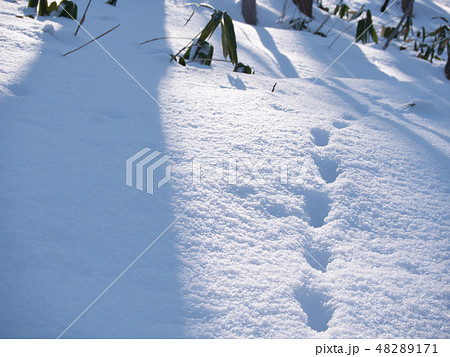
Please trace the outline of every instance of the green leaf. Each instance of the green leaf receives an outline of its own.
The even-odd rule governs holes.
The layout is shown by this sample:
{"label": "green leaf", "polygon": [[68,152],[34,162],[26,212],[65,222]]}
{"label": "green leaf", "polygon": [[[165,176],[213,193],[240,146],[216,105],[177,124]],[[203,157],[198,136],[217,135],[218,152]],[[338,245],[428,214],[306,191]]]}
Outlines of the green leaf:
{"label": "green leaf", "polygon": [[47,16],[48,14],[48,5],[47,0],[40,0],[39,4],[38,15],[41,16]]}
{"label": "green leaf", "polygon": [[231,18],[225,11],[223,15],[223,16],[226,41],[228,45],[228,49],[231,62],[235,65],[238,63],[237,48],[235,33],[233,23]]}
{"label": "green leaf", "polygon": [[348,17],[348,12],[350,8],[346,4],[342,4],[339,11],[339,16],[342,20],[345,17],[349,18]]}
{"label": "green leaf", "polygon": [[395,29],[394,27],[386,27],[382,33],[382,37],[386,38],[390,38],[389,37]]}
{"label": "green leaf", "polygon": [[401,33],[404,37],[403,38],[404,41],[406,41],[409,34],[412,33],[413,24],[412,19],[411,17],[407,17],[407,18],[404,24],[403,24]]}
{"label": "green leaf", "polygon": [[183,56],[185,59],[189,59],[190,57],[190,55],[192,47],[191,45],[187,50]]}
{"label": "green leaf", "polygon": [[201,43],[197,41],[189,47],[184,56],[182,56],[184,60],[191,60],[195,61],[200,59],[200,63],[207,65],[210,65],[214,50],[213,46],[206,41],[201,42]]}
{"label": "green leaf", "polygon": [[206,58],[208,59],[202,62],[205,63],[203,64],[210,66],[214,51],[214,48],[211,44],[209,47],[209,51]]}
{"label": "green leaf", "polygon": [[181,55],[178,60],[179,64],[183,66],[186,66],[186,64],[185,60]]}
{"label": "green leaf", "polygon": [[244,64],[240,62],[235,65],[233,72],[243,73],[250,74],[254,74],[254,72],[249,65],[244,65]]}
{"label": "green leaf", "polygon": [[338,12],[340,8],[340,6],[341,5],[337,4],[333,12],[333,13],[335,16]]}
{"label": "green leaf", "polygon": [[221,27],[221,35],[222,45],[223,55],[225,59],[228,57],[229,53],[228,43],[227,42],[223,24],[221,21],[220,25]]}
{"label": "green leaf", "polygon": [[28,3],[28,7],[35,8],[39,5],[38,4],[39,0],[29,0]]}
{"label": "green leaf", "polygon": [[364,31],[365,29],[365,19],[362,19],[358,21],[356,33],[355,39],[357,43],[358,42],[361,41],[362,43],[366,43],[365,39],[365,35]]}
{"label": "green leaf", "polygon": [[356,36],[355,35],[356,42],[360,41],[364,44],[368,43],[369,41],[369,35],[373,39],[375,43],[378,43],[378,37],[374,27],[373,28],[373,24],[370,10],[367,10],[366,18],[362,19],[358,21]]}
{"label": "green leaf", "polygon": [[450,23],[449,22],[446,18],[438,16],[436,17],[432,17],[432,19],[440,19],[446,22],[446,23]]}
{"label": "green leaf", "polygon": [[58,5],[57,5],[56,1],[52,2],[48,7],[48,14],[50,15],[52,12],[57,10],[58,9]]}
{"label": "green leaf", "polygon": [[427,49],[424,55],[423,54],[423,59],[428,60],[429,57],[431,53],[431,47],[427,46]]}
{"label": "green leaf", "polygon": [[77,5],[71,1],[69,0],[64,0],[60,2],[59,6],[63,8],[59,16],[60,17],[65,17],[71,19],[76,19],[77,17]]}
{"label": "green leaf", "polygon": [[200,42],[202,42],[210,38],[220,23],[221,19],[222,21],[223,12],[219,11],[215,11],[211,16],[211,19],[207,24],[201,33],[198,40]]}
{"label": "green leaf", "polygon": [[366,23],[369,27],[369,31],[371,36],[375,43],[378,43],[378,37],[375,28],[374,28],[372,19],[370,10],[367,10],[367,14]]}

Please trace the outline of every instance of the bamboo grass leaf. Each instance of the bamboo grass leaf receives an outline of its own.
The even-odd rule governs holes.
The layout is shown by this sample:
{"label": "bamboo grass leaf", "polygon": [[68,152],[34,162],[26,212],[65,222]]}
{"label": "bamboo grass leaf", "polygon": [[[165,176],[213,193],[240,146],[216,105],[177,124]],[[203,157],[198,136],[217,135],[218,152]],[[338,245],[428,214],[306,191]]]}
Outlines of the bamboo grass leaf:
{"label": "bamboo grass leaf", "polygon": [[216,11],[211,15],[211,19],[207,24],[201,33],[198,40],[200,42],[207,40],[211,37],[218,26],[219,25],[222,18],[223,13],[220,11]]}
{"label": "bamboo grass leaf", "polygon": [[228,46],[228,49],[231,62],[235,65],[239,64],[238,63],[237,48],[235,33],[233,23],[231,17],[225,12],[224,11],[223,17],[225,34]]}
{"label": "bamboo grass leaf", "polygon": [[222,45],[223,55],[225,59],[229,56],[229,49],[228,44],[226,38],[223,22],[220,23],[221,29],[221,35]]}
{"label": "bamboo grass leaf", "polygon": [[374,28],[371,14],[370,10],[367,10],[367,19],[366,17],[367,24],[369,27],[370,36],[371,36],[373,40],[377,45],[378,41],[378,37],[375,28]]}
{"label": "bamboo grass leaf", "polygon": [[47,16],[48,14],[48,5],[47,0],[40,0],[39,4],[38,15],[41,16]]}
{"label": "bamboo grass leaf", "polygon": [[438,16],[436,17],[432,17],[432,19],[440,19],[444,21],[448,24],[449,24],[449,22],[446,18]]}
{"label": "bamboo grass leaf", "polygon": [[77,5],[71,1],[69,0],[64,0],[58,5],[62,7],[62,10],[59,16],[61,17],[65,17],[71,19],[76,19],[77,17]]}
{"label": "bamboo grass leaf", "polygon": [[28,7],[35,8],[39,5],[38,4],[39,0],[29,0],[28,3]]}
{"label": "bamboo grass leaf", "polygon": [[52,2],[48,7],[48,14],[50,15],[52,12],[57,10],[58,9],[58,5],[57,5],[56,1]]}

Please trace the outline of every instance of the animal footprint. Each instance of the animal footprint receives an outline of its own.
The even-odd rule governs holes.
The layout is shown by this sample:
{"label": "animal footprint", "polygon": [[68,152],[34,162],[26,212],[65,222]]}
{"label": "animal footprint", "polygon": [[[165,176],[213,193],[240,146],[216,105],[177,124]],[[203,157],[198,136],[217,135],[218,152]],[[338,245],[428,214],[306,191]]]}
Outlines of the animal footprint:
{"label": "animal footprint", "polygon": [[326,183],[330,183],[334,182],[341,172],[338,169],[338,163],[332,159],[319,157],[320,156],[316,156],[313,158],[316,165],[317,166],[322,177]]}
{"label": "animal footprint", "polygon": [[330,205],[331,201],[326,193],[318,191],[306,191],[305,194],[306,211],[310,217],[309,224],[313,227],[317,228],[323,226],[325,222],[324,221],[328,215],[330,210]]}
{"label": "animal footprint", "polygon": [[330,135],[328,131],[320,128],[314,128],[310,130],[313,137],[313,141],[316,146],[324,146],[328,145],[329,141],[329,135]]}
{"label": "animal footprint", "polygon": [[304,220],[304,214],[300,207],[301,203],[301,199],[296,197],[294,198],[289,198],[289,202],[261,202],[259,206],[261,208],[261,212],[272,217],[278,218],[282,218],[294,216]]}
{"label": "animal footprint", "polygon": [[329,299],[325,295],[320,292],[312,290],[308,286],[304,285],[304,286],[294,290],[294,295],[296,299],[300,304],[302,309],[307,315],[307,325],[312,329],[318,332],[326,331],[328,328],[328,323],[331,319],[333,314],[333,310],[328,306]]}
{"label": "animal footprint", "polygon": [[293,187],[292,186],[287,188],[293,195],[298,196],[304,196],[305,207],[305,211],[309,217],[309,225],[316,228],[323,226],[325,223],[324,221],[327,216],[331,208],[330,209],[331,200],[326,193],[320,191],[310,190],[304,190],[303,188]]}
{"label": "animal footprint", "polygon": [[324,249],[317,248],[310,246],[306,246],[304,247],[305,253],[305,257],[307,261],[311,267],[322,272],[326,272],[326,268],[329,262],[330,256],[331,258],[331,254],[328,250]]}
{"label": "animal footprint", "polygon": [[264,206],[264,209],[268,214],[277,218],[287,217],[290,215],[284,205],[278,204],[272,204]]}
{"label": "animal footprint", "polygon": [[349,125],[348,123],[341,121],[335,121],[334,120],[333,125],[335,128],[340,129],[348,127]]}

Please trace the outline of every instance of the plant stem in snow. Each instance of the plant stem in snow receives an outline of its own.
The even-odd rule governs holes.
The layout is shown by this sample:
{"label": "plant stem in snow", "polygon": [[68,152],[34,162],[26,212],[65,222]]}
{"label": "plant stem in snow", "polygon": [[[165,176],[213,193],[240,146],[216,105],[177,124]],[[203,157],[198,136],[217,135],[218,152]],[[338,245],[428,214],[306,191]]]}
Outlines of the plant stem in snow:
{"label": "plant stem in snow", "polygon": [[186,45],[181,49],[174,55],[172,57],[170,61],[170,62],[176,58],[180,53],[191,45],[197,38],[197,37],[201,35],[202,31],[200,31],[195,37],[191,39],[187,45]]}
{"label": "plant stem in snow", "polygon": [[328,49],[330,49],[332,45],[336,42],[339,37],[354,25],[352,22],[351,24],[342,31],[333,41],[329,46]]}
{"label": "plant stem in snow", "polygon": [[85,20],[85,17],[92,0],[89,0],[89,1],[85,10],[82,17],[76,30],[75,35],[76,36],[78,32],[80,27],[81,27]]}
{"label": "plant stem in snow", "polygon": [[118,25],[102,34],[93,39],[92,40],[77,48],[64,54],[63,55],[63,56],[67,56],[67,55],[72,53],[88,45],[93,42],[94,42],[100,38],[114,30],[120,26],[120,24],[118,24]]}
{"label": "plant stem in snow", "polygon": [[316,30],[314,33],[318,33],[327,22],[330,19],[331,15],[328,15],[324,21],[322,23]]}
{"label": "plant stem in snow", "polygon": [[192,39],[189,37],[177,37],[167,36],[165,37],[161,37],[155,38],[141,42],[139,45],[141,45],[158,40],[167,39]]}
{"label": "plant stem in snow", "polygon": [[186,61],[186,63],[196,62],[207,61],[205,60],[210,61],[217,61],[222,62],[233,63],[229,60],[219,59],[210,58],[212,59],[199,58],[198,59],[194,59]]}

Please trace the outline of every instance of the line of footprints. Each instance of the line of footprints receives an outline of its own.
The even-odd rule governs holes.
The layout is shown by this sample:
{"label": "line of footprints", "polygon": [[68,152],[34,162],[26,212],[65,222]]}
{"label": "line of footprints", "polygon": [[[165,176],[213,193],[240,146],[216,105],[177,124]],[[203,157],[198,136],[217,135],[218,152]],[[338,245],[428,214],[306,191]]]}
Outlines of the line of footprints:
{"label": "line of footprints", "polygon": [[[294,296],[300,304],[307,317],[307,325],[312,329],[318,332],[326,331],[334,311],[327,304],[330,298],[319,291],[315,290],[307,284],[305,284],[294,290]],[[291,188],[287,189],[295,195],[303,196],[305,204],[305,210],[309,217],[309,224],[311,227],[318,228],[325,225],[325,220],[330,211],[332,202],[327,193],[320,190],[309,190],[301,188]],[[326,268],[331,257],[331,252],[325,247],[318,247],[317,245],[307,244],[304,247],[304,256],[311,267],[326,275]],[[341,172],[338,169],[338,161],[318,155],[313,155],[313,159],[326,185],[334,182]],[[321,128],[313,128],[311,131],[312,141],[319,151],[321,147],[325,147],[329,144],[330,132]],[[281,207],[268,207],[267,211],[273,216],[278,217],[286,217],[292,215],[292,212],[288,212]],[[342,129],[348,126],[348,122],[339,120],[333,122],[333,126],[337,129]],[[350,121],[354,118],[348,118]]]}
{"label": "line of footprints", "polygon": [[[307,283],[294,290],[294,296],[307,316],[307,325],[313,330],[319,332],[326,331],[334,311],[329,305],[330,298]],[[325,221],[330,211],[332,202],[325,190],[306,189],[301,187],[289,186],[285,188],[296,197],[303,197],[305,211],[309,218],[308,222],[310,226],[317,229],[325,225]],[[321,187],[323,188],[327,185],[333,183],[341,173],[339,170],[337,161],[327,157],[320,155],[320,148],[326,147],[329,143],[330,135],[330,131],[320,128],[314,128],[310,131],[312,141],[316,148],[317,154],[313,154],[313,160],[319,171],[324,183]],[[331,257],[331,253],[326,247],[315,244],[308,243],[303,246],[305,251],[304,256],[309,265],[321,274],[326,274],[326,268]],[[263,213],[268,213],[271,217],[280,218],[292,216],[298,214],[289,210],[282,204],[263,204],[264,208]],[[333,127],[338,130],[348,127],[350,121],[357,120],[350,115],[345,117],[341,120],[337,120],[333,122]],[[246,196],[252,192],[252,190],[237,188],[234,193],[242,197]],[[302,218],[303,214],[297,216]]]}
{"label": "line of footprints", "polygon": [[[330,298],[321,292],[313,289],[307,284],[305,284],[294,290],[294,296],[300,304],[307,317],[307,325],[312,329],[318,332],[326,331],[328,328],[328,323],[331,319],[334,311],[328,304]],[[330,211],[331,200],[325,192],[317,191],[304,191],[305,203],[305,209],[310,218],[309,224],[316,228],[321,227],[325,224],[325,220]],[[305,258],[312,268],[326,274],[326,268],[331,257],[331,252],[324,247],[319,247],[311,245],[305,245]],[[330,159],[317,156],[313,158],[325,183],[329,184],[335,181],[340,173],[338,170],[338,163]],[[329,141],[330,133],[326,130],[319,128],[315,128],[311,130],[313,142],[317,147],[324,147],[328,145]],[[347,127],[349,123],[342,121],[334,121],[333,126],[337,129],[341,129]]]}

